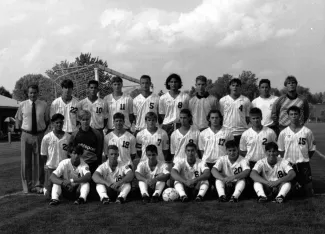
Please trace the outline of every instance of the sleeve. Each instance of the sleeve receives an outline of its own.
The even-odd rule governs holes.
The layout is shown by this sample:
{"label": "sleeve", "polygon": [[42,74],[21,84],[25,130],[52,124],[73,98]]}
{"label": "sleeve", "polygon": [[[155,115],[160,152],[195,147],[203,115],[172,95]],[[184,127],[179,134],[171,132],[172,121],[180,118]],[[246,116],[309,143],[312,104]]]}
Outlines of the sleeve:
{"label": "sleeve", "polygon": [[[108,102],[104,101],[104,108],[103,113],[104,111],[103,116],[104,114],[104,119],[107,119],[109,117],[109,113]],[[104,127],[106,127],[105,125]]]}
{"label": "sleeve", "polygon": [[285,137],[285,134],[284,129],[279,135],[277,145],[278,143],[278,150],[281,151],[285,151],[285,139],[284,141]]}
{"label": "sleeve", "polygon": [[280,97],[275,101],[272,109],[271,116],[272,120],[277,124],[278,124],[279,117],[282,100],[284,99],[284,96],[282,96]]}
{"label": "sleeve", "polygon": [[54,100],[51,105],[50,110],[50,119],[56,112],[56,100]]}
{"label": "sleeve", "polygon": [[166,113],[165,107],[166,109],[164,99],[162,95],[159,100],[159,114],[163,114],[164,116]]}
{"label": "sleeve", "polygon": [[169,138],[166,132],[164,131],[163,130],[162,139],[162,150],[169,150],[170,146]]}
{"label": "sleeve", "polygon": [[83,100],[82,100],[78,102],[76,106],[78,109],[78,111],[83,110]]}
{"label": "sleeve", "polygon": [[250,171],[250,167],[248,162],[244,157],[241,162],[241,164],[243,171],[249,169]]}
{"label": "sleeve", "polygon": [[222,170],[223,158],[219,158],[213,167],[215,168],[220,172]]}
{"label": "sleeve", "polygon": [[205,144],[205,138],[204,134],[201,134],[204,132],[201,132],[199,136],[199,145],[198,143],[199,147],[199,150],[204,151],[205,149],[204,150]]}
{"label": "sleeve", "polygon": [[271,141],[276,143],[277,141],[277,136],[275,132],[274,133],[273,129],[269,129],[270,131],[270,135]]}
{"label": "sleeve", "polygon": [[96,170],[96,172],[97,172],[101,175],[103,175],[104,168],[104,164],[102,164],[99,166],[98,167]]}
{"label": "sleeve", "polygon": [[109,135],[106,135],[104,138],[104,142],[103,145],[104,143],[103,150],[104,155],[108,155],[108,151],[107,153],[109,140]]}
{"label": "sleeve", "polygon": [[[189,101],[189,106],[188,108],[192,113],[193,109],[193,96]],[[192,114],[193,116],[193,113]]]}
{"label": "sleeve", "polygon": [[168,168],[167,164],[165,162],[162,166],[162,170],[161,170],[163,174],[170,174],[170,173],[167,168]]}
{"label": "sleeve", "polygon": [[184,99],[184,108],[182,109],[188,109],[189,107],[189,105],[190,97],[187,93]]}
{"label": "sleeve", "polygon": [[133,99],[130,97],[128,97],[128,110],[129,114],[131,114],[135,113],[133,107]]}
{"label": "sleeve", "polygon": [[249,117],[249,113],[251,108],[251,103],[249,99],[247,97],[246,104],[246,109],[245,107],[246,111],[245,116],[248,117]]}
{"label": "sleeve", "polygon": [[221,98],[219,104],[221,114],[224,115],[224,98]]}
{"label": "sleeve", "polygon": [[293,169],[289,162],[283,159],[282,158],[282,162],[280,163],[282,163],[282,167],[286,174],[288,174],[290,170],[294,170]]}
{"label": "sleeve", "polygon": [[256,100],[255,98],[252,102],[252,106],[251,104],[252,107],[257,107],[256,104]]}
{"label": "sleeve", "polygon": [[251,169],[256,171],[260,174],[262,172],[263,166],[262,160],[259,160],[255,165],[253,169]]}
{"label": "sleeve", "polygon": [[303,101],[304,105],[303,106],[303,110],[304,116],[303,114],[304,118],[304,123],[306,123],[309,117],[309,104],[306,98],[304,98]]}
{"label": "sleeve", "polygon": [[142,150],[142,131],[140,131],[136,136],[136,148],[138,151]]}
{"label": "sleeve", "polygon": [[175,165],[173,166],[173,170],[174,169],[180,173],[182,166],[181,162],[179,162],[175,163]]}
{"label": "sleeve", "polygon": [[135,101],[136,103],[136,99],[137,98],[133,99],[132,104],[133,113],[136,117],[137,115],[137,110],[136,105]]}
{"label": "sleeve", "polygon": [[227,141],[232,140],[234,140],[234,136],[231,131],[228,131],[228,133],[227,138],[228,136]]}
{"label": "sleeve", "polygon": [[48,141],[48,135],[45,135],[43,139],[42,138],[41,147],[40,154],[43,155],[49,156],[48,155],[48,144],[49,146]]}
{"label": "sleeve", "polygon": [[176,148],[175,133],[174,135],[175,131],[174,131],[171,136],[171,143],[170,148],[171,154],[175,154]]}
{"label": "sleeve", "polygon": [[315,151],[316,149],[316,144],[314,136],[312,132],[310,130],[307,135],[308,149],[308,151]]}
{"label": "sleeve", "polygon": [[130,148],[131,154],[136,154],[136,140],[134,136],[132,135],[130,136],[132,136],[130,140]]}
{"label": "sleeve", "polygon": [[137,173],[142,174],[143,172],[142,167],[143,169],[143,162],[140,162],[137,167],[135,172],[139,172]]}
{"label": "sleeve", "polygon": [[50,106],[47,106],[46,102],[45,104],[44,119],[46,123],[49,123],[50,121]]}
{"label": "sleeve", "polygon": [[247,145],[246,136],[246,132],[244,132],[240,139],[240,150],[243,151],[247,151]]}
{"label": "sleeve", "polygon": [[221,109],[219,107],[219,103],[217,98],[213,96],[211,100],[212,104],[211,102],[211,109]]}
{"label": "sleeve", "polygon": [[207,165],[204,161],[201,161],[200,165],[201,163],[200,167],[201,169],[201,173],[202,173],[206,170],[209,170],[210,171],[209,167]]}
{"label": "sleeve", "polygon": [[62,160],[64,161],[61,161],[55,171],[53,171],[54,174],[58,177],[59,177],[63,176],[65,165],[66,160]]}
{"label": "sleeve", "polygon": [[84,163],[84,165],[82,167],[82,172],[84,176],[88,173],[90,173],[89,167],[88,164]]}
{"label": "sleeve", "polygon": [[124,165],[123,168],[123,174],[126,175],[130,170],[131,172],[131,169],[129,165]]}
{"label": "sleeve", "polygon": [[15,119],[19,119],[17,120],[22,121],[23,120],[23,116],[22,109],[22,107],[23,109],[22,104],[20,104],[15,116]]}

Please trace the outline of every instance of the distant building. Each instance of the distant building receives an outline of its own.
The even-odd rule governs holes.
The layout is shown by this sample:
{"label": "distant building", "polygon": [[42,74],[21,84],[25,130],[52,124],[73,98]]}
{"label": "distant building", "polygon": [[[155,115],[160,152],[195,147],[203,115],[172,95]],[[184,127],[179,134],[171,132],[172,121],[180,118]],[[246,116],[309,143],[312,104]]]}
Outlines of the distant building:
{"label": "distant building", "polygon": [[0,95],[0,131],[2,131],[2,133],[7,133],[8,131],[8,123],[4,122],[7,117],[12,117],[14,118],[16,113],[19,106],[19,102],[13,99]]}

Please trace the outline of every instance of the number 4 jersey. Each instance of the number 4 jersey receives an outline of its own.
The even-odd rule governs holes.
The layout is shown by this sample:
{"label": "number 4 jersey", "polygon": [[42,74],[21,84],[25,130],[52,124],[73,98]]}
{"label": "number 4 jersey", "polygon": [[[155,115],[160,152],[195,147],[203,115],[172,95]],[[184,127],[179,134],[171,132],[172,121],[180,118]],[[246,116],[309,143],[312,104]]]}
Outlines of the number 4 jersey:
{"label": "number 4 jersey", "polygon": [[187,180],[189,179],[193,179],[202,175],[205,170],[209,170],[205,162],[201,161],[200,159],[196,159],[196,161],[193,166],[190,166],[187,161],[187,160],[176,162],[173,168],[174,169],[182,176],[180,177],[182,177]]}
{"label": "number 4 jersey", "polygon": [[129,165],[123,165],[119,163],[113,172],[109,164],[109,160],[107,160],[107,161],[101,164],[96,170],[103,178],[111,184],[112,184],[119,181],[120,180],[124,177],[125,177],[128,172],[132,170],[131,169]]}
{"label": "number 4 jersey", "polygon": [[227,155],[219,158],[214,166],[222,175],[226,177],[233,176],[242,172],[248,169],[250,170],[250,168],[246,159],[241,156],[240,155],[234,163],[231,163],[229,159],[228,160],[228,155]]}

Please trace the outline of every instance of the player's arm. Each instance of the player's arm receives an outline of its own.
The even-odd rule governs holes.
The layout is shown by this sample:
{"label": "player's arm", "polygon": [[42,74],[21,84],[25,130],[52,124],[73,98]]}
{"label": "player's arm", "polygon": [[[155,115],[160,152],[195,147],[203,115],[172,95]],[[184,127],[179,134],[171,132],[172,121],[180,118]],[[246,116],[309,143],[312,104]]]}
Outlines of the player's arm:
{"label": "player's arm", "polygon": [[54,173],[52,173],[50,177],[50,181],[54,184],[61,185],[66,185],[70,184],[70,181],[66,180],[63,179],[59,177]]}
{"label": "player's arm", "polygon": [[204,180],[208,180],[210,176],[210,168],[209,170],[208,168],[204,170],[202,174],[198,177],[196,177],[193,179],[194,183],[196,183]]}
{"label": "player's arm", "polygon": [[170,177],[170,173],[161,173],[157,175],[157,176],[153,179],[157,181],[166,182]]}
{"label": "player's arm", "polygon": [[279,155],[283,158],[285,154],[285,135],[283,131],[279,134],[277,145],[278,143],[278,149]]}
{"label": "player's arm", "polygon": [[90,182],[92,177],[91,178],[91,174],[89,170],[88,173],[87,173],[83,176],[73,180],[73,183],[77,183],[77,184]]}
{"label": "player's arm", "polygon": [[147,179],[137,170],[136,172],[135,170],[135,176],[138,181],[141,181],[147,183]]}
{"label": "player's arm", "polygon": [[276,180],[277,184],[279,184],[292,181],[296,176],[296,174],[294,170],[292,169],[286,174],[288,175],[286,175],[281,178],[280,177],[277,181]]}
{"label": "player's arm", "polygon": [[249,176],[251,170],[247,168],[248,169],[243,170],[242,172],[235,175],[234,174],[234,179],[240,180],[245,178]]}
{"label": "player's arm", "polygon": [[185,184],[187,181],[187,180],[182,177],[178,171],[179,170],[177,170],[174,168],[172,168],[171,171],[171,177],[176,181],[178,181]]}
{"label": "player's arm", "polygon": [[245,131],[240,139],[239,150],[239,154],[244,157],[247,155],[247,145]]}
{"label": "player's arm", "polygon": [[221,174],[215,166],[211,169],[211,174],[218,180],[219,180],[223,181],[225,177]]}
{"label": "player's arm", "polygon": [[98,171],[96,171],[93,173],[92,180],[97,184],[102,184],[108,186],[110,185],[103,177]]}
{"label": "player's arm", "polygon": [[20,104],[19,107],[15,116],[16,122],[15,120],[15,124],[16,128],[20,130],[22,125],[22,107]]}
{"label": "player's arm", "polygon": [[133,182],[132,181],[134,178],[134,174],[132,170],[130,169],[120,181],[118,181],[122,184],[127,183]]}
{"label": "player's arm", "polygon": [[270,182],[268,181],[262,177],[260,175],[255,169],[253,169],[250,174],[250,177],[253,181],[261,183],[266,185]]}

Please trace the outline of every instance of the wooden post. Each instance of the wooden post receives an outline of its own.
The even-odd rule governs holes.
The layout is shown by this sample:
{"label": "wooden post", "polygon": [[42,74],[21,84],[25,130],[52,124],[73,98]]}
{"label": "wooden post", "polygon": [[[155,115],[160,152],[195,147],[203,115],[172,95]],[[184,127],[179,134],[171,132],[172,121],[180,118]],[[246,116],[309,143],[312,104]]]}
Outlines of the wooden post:
{"label": "wooden post", "polygon": [[11,133],[12,132],[8,131],[8,141],[10,145],[11,143]]}

